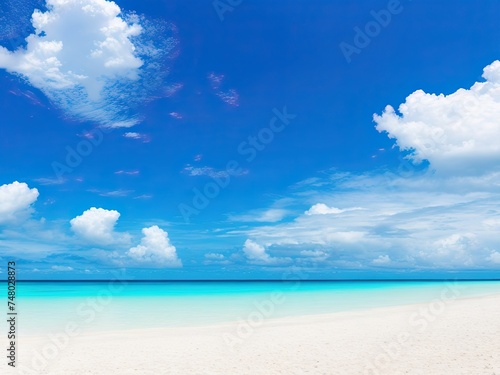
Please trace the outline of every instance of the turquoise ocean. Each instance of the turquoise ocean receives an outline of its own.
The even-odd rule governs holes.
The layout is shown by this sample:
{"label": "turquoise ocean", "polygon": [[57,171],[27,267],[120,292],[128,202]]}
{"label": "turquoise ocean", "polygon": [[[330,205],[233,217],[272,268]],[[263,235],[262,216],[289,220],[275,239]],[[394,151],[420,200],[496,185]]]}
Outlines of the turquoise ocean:
{"label": "turquoise ocean", "polygon": [[[253,312],[261,312],[267,319],[305,315],[311,315],[417,303],[426,303],[451,297],[466,298],[500,294],[500,281],[286,281],[196,281],[148,282],[115,280],[111,281],[96,281],[18,282],[15,301],[18,314],[18,328],[22,335],[36,335],[64,330],[68,323],[78,326],[84,332],[180,326],[192,326],[233,322],[244,320]],[[7,307],[7,292],[6,283],[0,283],[0,302]]]}

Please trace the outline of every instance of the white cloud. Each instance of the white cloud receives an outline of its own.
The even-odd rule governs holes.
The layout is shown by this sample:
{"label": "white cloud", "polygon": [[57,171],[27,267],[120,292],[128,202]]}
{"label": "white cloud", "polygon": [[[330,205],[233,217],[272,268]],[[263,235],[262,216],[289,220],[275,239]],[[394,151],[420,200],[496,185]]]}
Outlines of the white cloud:
{"label": "white cloud", "polygon": [[219,98],[225,103],[235,107],[239,106],[239,96],[238,92],[234,89],[221,89],[221,86],[223,86],[224,77],[223,73],[219,75],[212,72],[208,75],[208,79],[210,83],[212,89]]}
{"label": "white cloud", "polygon": [[95,193],[101,196],[108,197],[124,197],[128,196],[135,191],[131,190],[125,190],[121,189],[112,191],[103,191],[96,189],[90,189],[87,191],[94,193]]}
{"label": "white cloud", "polygon": [[289,213],[288,210],[279,208],[272,208],[265,210],[251,210],[248,214],[240,215],[230,215],[229,220],[233,221],[250,222],[279,222]]}
{"label": "white cloud", "polygon": [[132,139],[141,140],[145,143],[149,142],[150,141],[150,137],[148,135],[139,133],[137,132],[126,132],[124,135],[124,137]]}
{"label": "white cloud", "polygon": [[21,183],[16,181],[12,183],[0,186],[0,223],[14,222],[20,219],[23,219],[31,213],[32,209],[31,205],[37,200],[39,193],[37,189],[35,188],[30,189],[26,183]]}
{"label": "white cloud", "polygon": [[205,256],[206,259],[215,260],[221,260],[225,259],[225,256],[223,254],[215,253],[209,253],[205,254]]}
{"label": "white cloud", "polygon": [[315,250],[303,250],[299,252],[301,256],[317,258],[320,257],[326,257],[327,255],[327,253],[323,251]]}
{"label": "white cloud", "polygon": [[39,178],[35,179],[36,182],[42,185],[60,185],[65,183],[67,181],[63,178]]}
{"label": "white cloud", "polygon": [[426,159],[438,173],[456,173],[460,174],[473,173],[483,173],[490,170],[497,170],[500,165],[500,128],[499,124],[500,112],[500,61],[496,61],[484,69],[485,82],[477,82],[469,89],[460,89],[449,95],[429,94],[419,90],[407,97],[405,103],[399,106],[399,115],[388,105],[381,116],[374,115],[374,120],[377,124],[376,128],[379,132],[386,131],[390,138],[395,138],[398,146],[403,150],[411,151],[410,156],[416,163]]}
{"label": "white cloud", "polygon": [[221,100],[227,104],[235,107],[239,106],[239,95],[237,91],[233,89],[230,89],[226,91],[220,91],[215,94],[221,99]]}
{"label": "white cloud", "polygon": [[[341,268],[349,264],[356,268],[390,264],[393,268],[412,269],[486,269],[499,260],[498,252],[489,250],[497,246],[500,217],[500,125],[500,62],[496,61],[484,70],[485,82],[476,83],[468,90],[461,89],[450,95],[431,95],[419,90],[408,97],[397,113],[389,105],[381,116],[374,115],[377,131],[388,133],[402,150],[410,151],[409,157],[415,162],[428,160],[431,168],[417,168],[411,163],[402,164],[398,174],[382,171],[360,174],[341,173],[335,172],[324,178],[311,178],[292,186],[295,204],[303,206],[307,204],[310,208],[291,222],[232,231],[232,234],[244,235],[274,248],[281,247],[292,254],[305,249],[323,247],[329,255],[327,264]],[[264,247],[253,247],[262,253]],[[351,209],[340,209],[335,207],[356,207]]]}
{"label": "white cloud", "polygon": [[131,170],[129,171],[125,170],[119,170],[113,173],[120,175],[128,175],[133,176],[141,174],[139,170]]}
{"label": "white cloud", "polygon": [[174,118],[179,120],[183,118],[182,114],[181,114],[177,112],[170,112],[169,115]]}
{"label": "white cloud", "polygon": [[328,207],[326,204],[320,203],[313,205],[310,209],[305,212],[306,215],[317,215],[334,214],[338,214],[343,212],[343,210],[333,207]]}
{"label": "white cloud", "polygon": [[124,13],[115,2],[104,0],[46,0],[47,11],[34,10],[31,21],[36,32],[27,37],[27,47],[12,51],[0,46],[0,68],[23,77],[33,86],[44,92],[50,100],[61,108],[69,115],[85,121],[95,121],[102,125],[114,127],[129,127],[141,121],[133,106],[150,98],[150,94],[161,85],[162,78],[166,75],[165,58],[175,48],[176,40],[164,36],[173,33],[168,27],[152,24],[143,17]]}
{"label": "white cloud", "polygon": [[206,167],[195,167],[188,164],[183,170],[183,172],[184,172],[190,176],[208,176],[214,178],[228,177],[229,175],[228,171],[223,170],[219,171],[214,169],[215,168],[204,166]]}
{"label": "white cloud", "polygon": [[387,255],[382,255],[372,261],[373,264],[378,265],[385,265],[391,263],[391,260],[389,256]]}
{"label": "white cloud", "polygon": [[128,256],[138,262],[161,267],[182,267],[182,263],[177,255],[175,246],[171,244],[167,232],[155,225],[148,228],[142,228],[143,237],[139,245],[130,249],[127,253]]}
{"label": "white cloud", "polygon": [[497,243],[500,200],[499,196],[500,176],[481,179],[474,177],[438,178],[432,175],[415,175],[409,178],[377,173],[358,175],[341,173],[339,177],[334,174],[324,177],[318,191],[318,181],[294,190],[292,205],[305,205],[304,201],[328,201],[333,207],[345,206],[350,207],[361,206],[364,210],[354,210],[340,214],[311,215],[303,214],[288,222],[229,231],[229,235],[246,236],[269,248],[281,249],[288,256],[307,251],[312,247],[317,251],[323,251],[329,255],[326,264],[343,268],[347,261],[359,268],[378,264],[371,261],[382,252],[389,257],[394,268],[454,269],[466,267],[473,269],[490,266],[485,260]]}
{"label": "white cloud", "polygon": [[500,252],[495,251],[491,251],[491,253],[487,259],[489,261],[495,264],[500,264]]}
{"label": "white cloud", "polygon": [[205,259],[203,263],[203,264],[208,265],[227,265],[233,262],[227,259],[226,258],[223,254],[217,253],[208,253],[204,255]]}
{"label": "white cloud", "polygon": [[108,210],[101,208],[92,207],[81,215],[76,217],[70,221],[71,229],[80,237],[92,243],[103,245],[107,245],[120,242],[125,242],[129,240],[129,235],[115,232],[114,228],[120,216],[119,212],[115,210]]}
{"label": "white cloud", "polygon": [[247,239],[244,244],[243,251],[250,263],[265,265],[281,264],[290,262],[292,260],[289,258],[282,258],[272,257],[267,253],[265,248],[261,245],[249,239]]}
{"label": "white cloud", "polygon": [[55,271],[60,271],[64,272],[73,271],[74,269],[72,267],[68,266],[61,266],[55,265],[50,268]]}

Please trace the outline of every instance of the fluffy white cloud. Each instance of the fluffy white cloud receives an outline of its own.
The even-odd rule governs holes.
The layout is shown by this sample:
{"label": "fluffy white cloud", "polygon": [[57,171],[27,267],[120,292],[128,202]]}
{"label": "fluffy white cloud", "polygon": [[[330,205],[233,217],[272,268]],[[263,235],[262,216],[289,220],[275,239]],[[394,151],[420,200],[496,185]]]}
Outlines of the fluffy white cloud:
{"label": "fluffy white cloud", "polygon": [[23,77],[33,86],[41,90],[57,105],[71,115],[83,120],[95,121],[103,125],[115,127],[128,127],[138,122],[139,118],[132,108],[134,104],[148,99],[148,93],[165,74],[162,72],[166,54],[172,51],[176,41],[161,36],[160,32],[169,32],[153,25],[145,19],[133,14],[125,15],[115,2],[104,0],[46,0],[47,11],[34,10],[31,21],[36,32],[26,37],[27,47],[12,51],[0,46],[0,67]]}
{"label": "fluffy white cloud", "polygon": [[101,208],[92,207],[81,215],[76,217],[70,221],[71,229],[80,237],[92,243],[103,245],[107,245],[120,242],[128,241],[129,237],[128,234],[115,233],[114,228],[120,216],[119,212],[115,210],[108,210]]}
{"label": "fluffy white cloud", "polygon": [[130,249],[127,253],[128,256],[138,262],[161,267],[182,267],[182,263],[177,255],[175,246],[171,244],[167,232],[155,225],[148,228],[142,228],[143,237],[139,245]]}
{"label": "fluffy white cloud", "polygon": [[32,210],[31,205],[37,200],[39,193],[37,189],[35,188],[30,189],[26,183],[21,183],[16,181],[12,183],[0,186],[0,223],[13,222],[24,218],[31,213]]}
{"label": "fluffy white cloud", "polygon": [[[309,248],[313,247],[328,254],[324,261],[324,265],[342,268],[349,267],[358,269],[384,265],[402,269],[487,269],[500,263],[499,252],[489,250],[497,246],[500,217],[500,142],[500,61],[485,68],[483,77],[487,81],[474,84],[470,90],[461,89],[450,95],[433,95],[418,91],[409,96],[397,114],[390,105],[381,116],[374,116],[378,132],[386,131],[401,149],[409,151],[413,162],[430,161],[430,169],[418,168],[406,161],[397,174],[380,171],[365,174],[333,173],[325,178],[313,178],[294,185],[295,204],[302,206],[308,204],[310,208],[291,222],[239,230],[232,233],[249,237],[271,249],[279,248],[291,254],[309,255]],[[248,249],[254,257],[266,257],[264,247],[255,245]],[[338,209],[345,206],[357,208]]]}
{"label": "fluffy white cloud", "polygon": [[247,239],[244,244],[243,251],[250,263],[265,265],[281,264],[290,262],[292,260],[289,258],[282,258],[272,257],[267,253],[265,248],[257,243],[249,239]]}
{"label": "fluffy white cloud", "polygon": [[403,150],[409,150],[411,158],[417,162],[428,160],[433,168],[439,173],[481,173],[493,169],[497,170],[500,165],[500,103],[500,61],[496,61],[484,69],[485,82],[477,82],[469,89],[460,89],[449,95],[429,94],[419,90],[407,97],[406,102],[399,106],[399,115],[392,106],[387,106],[382,116],[374,115],[374,120],[377,124],[376,129],[380,132],[387,132],[390,138],[395,138],[398,146]]}

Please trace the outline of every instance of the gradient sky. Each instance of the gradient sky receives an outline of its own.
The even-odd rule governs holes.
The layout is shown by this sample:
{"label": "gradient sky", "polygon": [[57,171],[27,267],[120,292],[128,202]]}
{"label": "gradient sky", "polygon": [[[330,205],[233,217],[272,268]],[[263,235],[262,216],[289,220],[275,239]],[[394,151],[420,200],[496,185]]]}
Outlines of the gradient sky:
{"label": "gradient sky", "polygon": [[281,279],[291,272],[305,278],[409,278],[498,277],[500,262],[498,235],[500,227],[500,61],[499,2],[411,1],[243,1],[238,5],[208,1],[9,0],[0,13],[0,164],[0,272],[6,273],[6,262],[17,259],[21,279],[105,279],[125,270],[128,278],[147,279]]}

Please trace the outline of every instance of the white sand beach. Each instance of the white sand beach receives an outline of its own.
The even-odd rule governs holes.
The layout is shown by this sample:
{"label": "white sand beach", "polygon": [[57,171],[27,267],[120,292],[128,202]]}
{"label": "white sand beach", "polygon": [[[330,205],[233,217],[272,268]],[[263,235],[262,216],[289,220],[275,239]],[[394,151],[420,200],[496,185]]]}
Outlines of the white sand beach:
{"label": "white sand beach", "polygon": [[23,338],[19,342],[18,370],[13,370],[2,364],[6,374],[109,375],[141,374],[204,375],[330,375],[343,374],[500,375],[500,294],[483,297],[459,299],[445,302],[437,301],[431,304],[411,305],[313,316],[260,320],[255,313],[254,321],[212,326],[183,328],[166,328],[78,334],[66,341],[60,337],[60,348],[56,348],[47,336]]}

